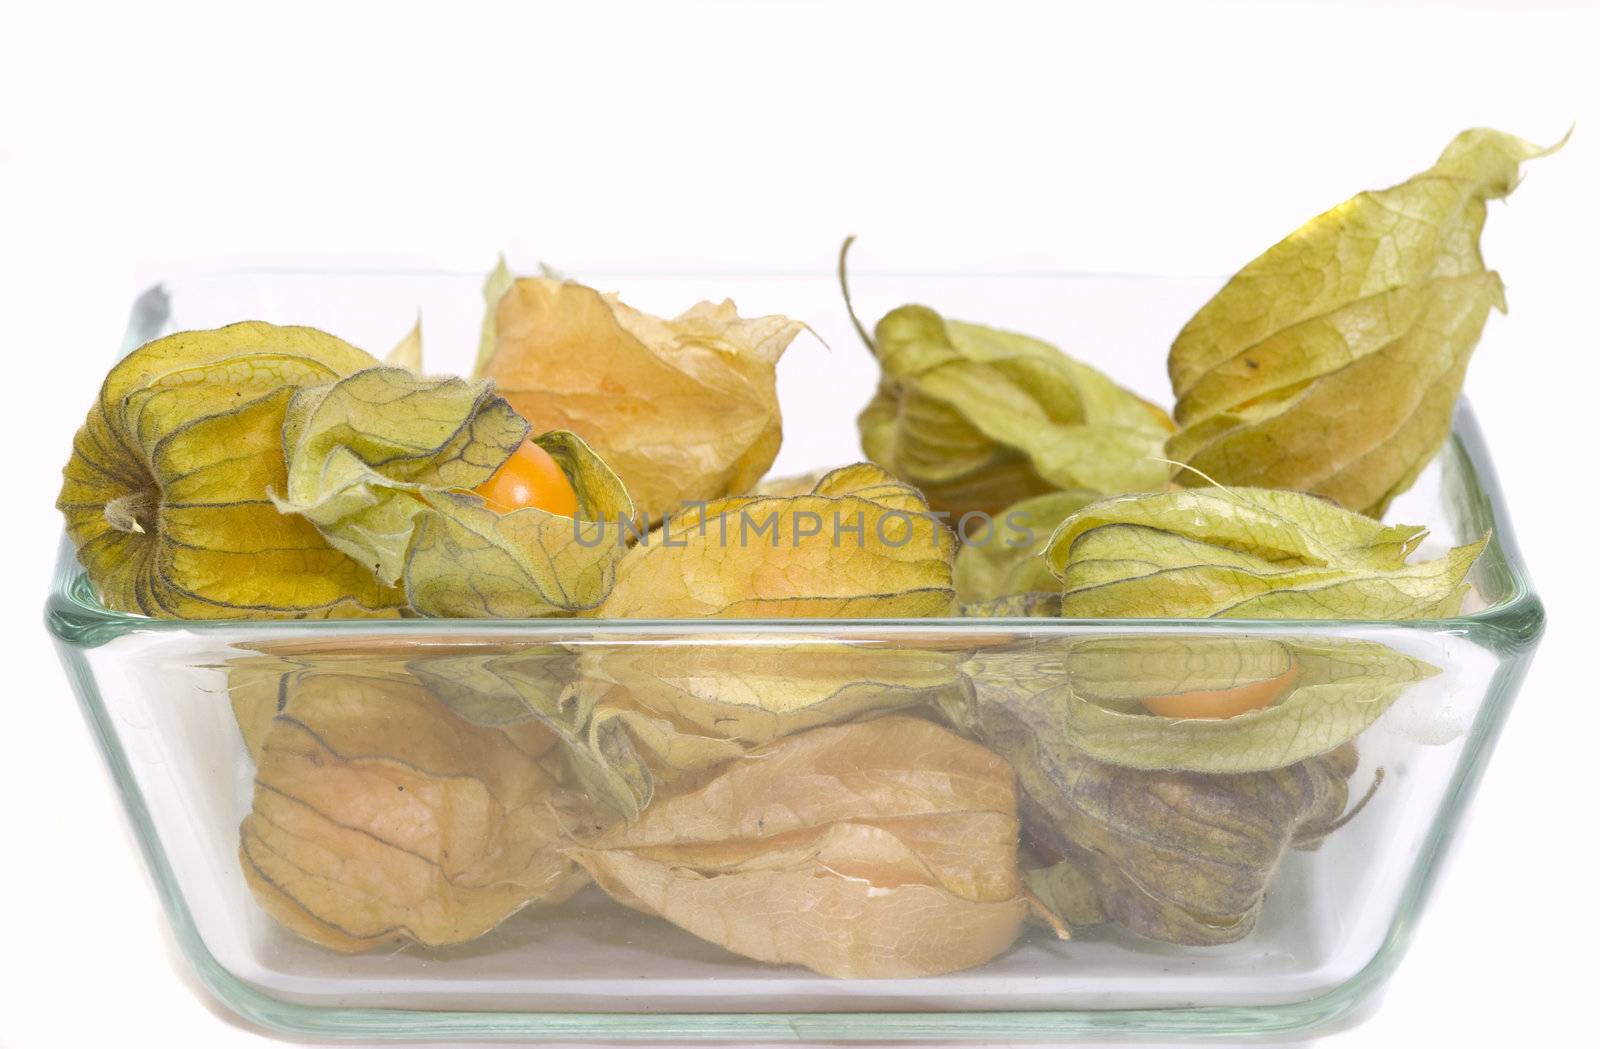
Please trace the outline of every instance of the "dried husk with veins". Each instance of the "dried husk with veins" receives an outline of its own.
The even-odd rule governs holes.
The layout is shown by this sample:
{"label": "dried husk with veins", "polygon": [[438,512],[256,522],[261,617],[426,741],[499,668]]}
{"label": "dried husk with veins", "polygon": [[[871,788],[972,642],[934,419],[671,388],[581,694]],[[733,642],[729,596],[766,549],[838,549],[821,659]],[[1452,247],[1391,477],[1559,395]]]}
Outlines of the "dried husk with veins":
{"label": "dried husk with veins", "polygon": [[570,840],[599,831],[602,817],[585,797],[562,786],[540,760],[555,739],[536,723],[492,729],[467,723],[403,672],[386,669],[284,671],[281,656],[255,656],[232,676],[235,707],[256,765],[253,807],[240,826],[240,864],[250,889],[264,910],[291,932],[324,947],[348,954],[403,940],[437,948],[476,939],[525,906],[561,903],[588,880],[561,850]]}
{"label": "dried husk with veins", "polygon": [[[1348,800],[1348,781],[1356,765],[1356,747],[1348,745],[1325,755],[1273,771],[1222,775],[1168,770],[1134,770],[1103,764],[1063,747],[1038,766],[1024,760],[1022,810],[1032,844],[1048,858],[1085,873],[1093,887],[1093,899],[1106,918],[1147,939],[1203,947],[1234,942],[1252,932],[1278,868],[1291,849],[1314,850],[1340,823]],[[1029,743],[991,726],[989,739]],[[1055,788],[1059,783],[1072,783],[1068,792]]]}
{"label": "dried husk with veins", "polygon": [[621,478],[638,509],[655,521],[690,504],[747,492],[767,472],[781,444],[781,418],[775,385],[777,361],[805,325],[784,316],[741,317],[731,301],[698,303],[671,320],[652,316],[585,285],[548,276],[513,278],[502,262],[485,285],[487,312],[476,374],[493,379],[499,392],[524,416],[545,426],[573,431],[589,443]]}
{"label": "dried husk with veins", "polygon": [[[1356,763],[1353,738],[1410,684],[1433,670],[1367,641],[1330,646],[1243,638],[1109,638],[986,653],[967,662],[968,697],[943,705],[953,724],[1008,759],[1018,775],[1022,818],[1031,847],[1058,866],[1034,872],[1030,879],[1041,902],[1069,926],[1111,920],[1146,938],[1188,945],[1213,945],[1238,940],[1252,931],[1276,871],[1289,850],[1315,848],[1342,820]],[[1160,717],[1143,708],[1153,700],[1213,702],[1219,690],[1244,690],[1257,681],[1274,687],[1277,702],[1231,717]]]}
{"label": "dried husk with veins", "polygon": [[[408,368],[373,367],[333,382],[298,390],[289,403],[282,426],[287,478],[273,501],[282,514],[312,522],[330,544],[366,565],[381,583],[402,587],[411,610],[425,617],[560,617],[596,607],[609,591],[623,547],[616,539],[616,521],[631,515],[634,507],[620,480],[579,436],[559,429],[530,436],[531,425],[484,381],[420,377]],[[505,513],[474,492],[529,438],[555,462],[571,486],[577,503],[573,518],[532,505]]]}
{"label": "dried husk with veins", "polygon": [[914,618],[949,614],[954,603],[951,562],[955,545],[949,531],[930,515],[920,492],[874,465],[858,464],[828,472],[803,494],[788,496],[738,496],[714,501],[670,521],[667,535],[632,548],[618,565],[616,584],[594,614],[602,618]]}
{"label": "dried husk with veins", "polygon": [[[1114,635],[991,649],[965,662],[966,698],[943,705],[953,723],[1008,758],[1018,773],[1028,840],[1059,863],[1030,877],[1036,893],[1068,923],[1108,918],[1145,937],[1201,946],[1236,941],[1253,928],[1271,881],[1288,849],[1313,847],[1340,822],[1354,765],[1353,741],[1403,693],[1438,670],[1378,642],[1334,637],[1274,637],[1210,633],[1191,636]],[[1219,487],[1104,499],[1067,516],[1045,548],[1046,561],[1062,582],[1058,605],[1029,597],[1002,599],[1011,614],[1131,617],[1400,618],[1453,614],[1466,590],[1465,578],[1485,539],[1423,564],[1407,562],[1426,532],[1404,525],[1386,526],[1314,496],[1262,489]]]}
{"label": "dried husk with veins", "polygon": [[841,979],[933,976],[981,964],[1008,948],[1020,932],[1027,909],[1016,864],[1018,831],[1012,771],[999,756],[928,721],[891,715],[875,720],[813,729],[768,744],[655,800],[638,818],[570,851],[604,890],[626,905],[665,919],[704,939],[763,962],[801,965]]}
{"label": "dried husk with veins", "polygon": [[[645,809],[660,786],[801,730],[926,703],[957,683],[957,653],[906,646],[873,646],[809,639],[788,644],[744,643],[731,636],[706,645],[584,645],[575,655],[570,679],[552,678],[548,662],[515,655],[432,660],[415,671],[459,708],[471,706],[502,720],[535,719],[548,725],[564,743],[573,773],[593,795],[632,818]],[[744,496],[711,502],[701,514],[673,518],[669,536],[657,535],[631,549],[618,564],[615,586],[595,614],[603,618],[695,618],[722,619],[824,617],[904,618],[949,614],[953,609],[949,533],[930,517],[918,493],[873,466],[863,464],[831,471],[794,496]],[[835,542],[835,516],[860,530]],[[746,521],[771,526],[757,538],[740,534]]]}
{"label": "dried husk with veins", "polygon": [[1047,567],[1060,580],[1062,616],[1217,618],[1408,619],[1454,616],[1468,590],[1467,574],[1490,538],[1486,536],[1429,561],[1413,562],[1409,559],[1428,535],[1427,528],[1383,524],[1310,494],[1258,488],[1218,486],[1101,500],[1072,513],[1055,529],[1044,550]]}
{"label": "dried husk with veins", "polygon": [[958,516],[973,512],[997,515],[1012,503],[1049,492],[1078,490],[1106,494],[1159,489],[1166,484],[1166,466],[1157,460],[1174,425],[1165,412],[1049,344],[1029,336],[945,318],[924,305],[905,305],[883,316],[871,337],[854,315],[845,274],[848,239],[840,250],[839,275],[845,301],[859,333],[881,368],[878,390],[857,419],[865,457],[919,489],[933,509]]}
{"label": "dried husk with veins", "polygon": [[1458,134],[1430,169],[1387,189],[1359,194],[1312,220],[1247,265],[1185,325],[1170,349],[1169,368],[1180,429],[1167,444],[1167,456],[1192,468],[1172,475],[1179,484],[1217,483],[1303,490],[1330,498],[1351,510],[1380,517],[1394,498],[1408,488],[1447,438],[1466,369],[1491,309],[1505,309],[1502,281],[1484,264],[1479,245],[1488,201],[1504,197],[1517,185],[1521,163],[1554,152],[1502,132],[1479,128]]}
{"label": "dried husk with veins", "polygon": [[637,818],[664,786],[739,757],[753,748],[812,727],[865,718],[934,702],[957,686],[959,653],[902,647],[875,647],[820,641],[784,645],[741,644],[735,639],[720,639],[716,643],[692,646],[586,645],[558,665],[551,654],[514,653],[433,658],[411,664],[411,671],[466,717],[485,724],[511,724],[532,720],[547,726],[560,741],[570,777],[591,796],[628,819]]}
{"label": "dried husk with veins", "polygon": [[370,568],[329,543],[308,521],[279,513],[269,496],[287,483],[281,433],[286,410],[296,392],[377,365],[367,353],[316,329],[244,322],[213,330],[181,332],[136,348],[112,369],[74,442],[57,503],[80,562],[101,601],[111,609],[167,618],[313,618],[333,616],[391,616],[406,603],[401,591],[374,578]]}
{"label": "dried husk with veins", "polygon": [[1043,555],[1054,532],[1063,520],[1102,497],[1099,493],[1077,490],[1050,492],[1019,501],[991,519],[982,520],[965,533],[952,567],[958,596],[964,605],[973,606],[1025,594],[1050,592],[1060,587]]}

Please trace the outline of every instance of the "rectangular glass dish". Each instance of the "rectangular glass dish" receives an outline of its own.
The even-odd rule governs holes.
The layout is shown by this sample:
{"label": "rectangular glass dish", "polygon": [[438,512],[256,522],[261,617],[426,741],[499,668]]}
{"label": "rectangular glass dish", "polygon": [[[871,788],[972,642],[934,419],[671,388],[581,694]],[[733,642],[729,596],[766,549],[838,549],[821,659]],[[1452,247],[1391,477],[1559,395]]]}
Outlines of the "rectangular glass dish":
{"label": "rectangular glass dish", "polygon": [[[239,1014],[285,1032],[317,1036],[433,1040],[987,1040],[1303,1036],[1349,1017],[1380,988],[1398,963],[1537,644],[1544,615],[1519,556],[1482,437],[1463,403],[1450,443],[1385,518],[1431,528],[1425,556],[1493,532],[1461,614],[1448,620],[1397,622],[1039,619],[696,621],[591,620],[171,621],[110,611],[100,606],[64,543],[46,619],[154,876],[178,943],[208,989]],[[257,903],[241,872],[240,831],[256,792],[244,674],[264,668],[269,693],[286,674],[397,676],[442,693],[441,679],[491,660],[536,660],[570,685],[602,665],[617,683],[617,666],[675,667],[698,688],[738,687],[739,667],[795,672],[845,654],[866,683],[894,672],[907,655],[926,654],[953,668],[946,700],[976,704],[1003,680],[1052,674],[1086,641],[1138,651],[1221,642],[1324,650],[1378,650],[1425,663],[1439,671],[1388,696],[1343,756],[1350,811],[1378,780],[1363,806],[1313,849],[1290,849],[1273,872],[1252,929],[1234,942],[1185,947],[1141,937],[1114,922],[1075,930],[1069,941],[1031,924],[1012,948],[985,964],[949,975],[849,981],[747,960],[614,902],[592,885],[556,908],[528,907],[466,945],[335,954],[288,933]],[[1218,285],[1209,280],[1033,275],[861,274],[851,281],[864,318],[907,301],[1047,339],[1159,404],[1168,402],[1164,351],[1173,334]],[[469,369],[482,309],[479,275],[244,272],[177,279],[137,300],[124,351],[167,333],[251,319],[317,326],[380,354],[401,338],[420,309],[429,372]],[[580,274],[642,309],[671,315],[698,299],[732,297],[746,314],[782,312],[812,325],[778,368],[786,440],[773,473],[794,474],[860,460],[854,417],[873,392],[877,365],[855,340],[832,277],[820,274],[678,274]],[[436,712],[474,734],[503,732],[506,720],[450,705]]]}

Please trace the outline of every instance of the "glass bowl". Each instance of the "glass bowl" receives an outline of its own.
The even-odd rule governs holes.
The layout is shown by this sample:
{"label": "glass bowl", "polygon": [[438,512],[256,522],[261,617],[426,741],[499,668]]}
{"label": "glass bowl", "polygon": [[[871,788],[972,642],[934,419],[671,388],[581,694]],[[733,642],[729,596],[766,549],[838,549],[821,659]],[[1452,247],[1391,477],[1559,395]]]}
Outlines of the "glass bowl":
{"label": "glass bowl", "polygon": [[[445,620],[233,622],[153,620],[100,607],[64,543],[47,609],[47,622],[157,884],[176,939],[205,986],[239,1015],[288,1033],[375,1039],[815,1040],[1058,1039],[1302,1036],[1356,1016],[1397,966],[1539,639],[1544,615],[1517,550],[1481,433],[1463,403],[1450,442],[1388,518],[1431,528],[1426,554],[1493,532],[1460,616],[1408,622],[984,619],[820,621]],[[1380,779],[1359,811],[1312,849],[1291,849],[1273,872],[1252,928],[1233,942],[1191,947],[1144,938],[1115,923],[1078,929],[1068,941],[1031,925],[1012,948],[980,967],[941,976],[846,981],[744,959],[613,902],[591,885],[559,907],[523,909],[472,942],[434,950],[411,944],[348,955],[327,951],[288,932],[255,901],[241,870],[240,833],[258,787],[246,735],[280,715],[272,700],[285,676],[409,675],[442,695],[441,679],[498,658],[548,660],[575,681],[595,667],[683,666],[702,689],[737,685],[740,667],[796,668],[845,653],[865,681],[921,652],[956,668],[942,700],[918,708],[930,718],[940,702],[975,703],[1003,677],[1056,672],[1074,646],[1110,640],[1131,648],[1213,643],[1376,647],[1432,665],[1439,673],[1403,688],[1343,753],[1350,805]],[[857,304],[867,318],[904,301],[924,301],[949,315],[1036,334],[1164,404],[1164,346],[1217,282],[1130,277],[861,273],[853,281]],[[137,301],[124,350],[169,332],[249,318],[319,326],[380,353],[403,335],[420,308],[430,371],[466,369],[482,309],[476,274],[242,272],[184,278],[150,290]],[[821,274],[584,274],[642,308],[670,314],[700,298],[734,297],[745,313],[782,312],[807,320],[826,345],[797,344],[779,368],[787,441],[774,471],[793,474],[859,459],[853,417],[875,385],[875,363],[855,342],[832,279]],[[477,732],[502,732],[507,719],[450,705],[436,712]]]}

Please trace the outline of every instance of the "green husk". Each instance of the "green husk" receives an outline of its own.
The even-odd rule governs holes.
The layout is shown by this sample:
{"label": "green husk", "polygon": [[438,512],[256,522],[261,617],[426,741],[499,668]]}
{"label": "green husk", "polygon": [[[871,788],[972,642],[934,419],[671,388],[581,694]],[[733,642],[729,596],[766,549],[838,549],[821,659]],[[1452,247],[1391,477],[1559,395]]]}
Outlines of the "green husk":
{"label": "green husk", "polygon": [[1416,526],[1386,526],[1308,494],[1263,489],[1218,487],[1102,500],[1067,518],[1051,537],[1045,553],[1050,569],[1061,580],[1063,616],[1137,618],[1162,617],[1201,618],[1413,619],[1453,616],[1468,588],[1464,578],[1489,538],[1456,548],[1437,560],[1413,564],[1406,561],[1427,533]]}
{"label": "green husk", "polygon": [[580,512],[575,520],[533,506],[501,515],[469,490],[488,479],[528,435],[530,427],[485,381],[419,377],[404,368],[372,368],[334,383],[302,390],[290,404],[283,428],[288,467],[286,493],[274,500],[281,511],[311,520],[329,543],[367,566],[384,584],[403,585],[412,609],[423,616],[521,618],[571,614],[596,607],[610,590],[622,549],[615,522],[632,515],[632,504],[618,479],[576,435],[555,430],[532,438],[560,464],[577,494]]}
{"label": "green husk", "polygon": [[1501,279],[1485,267],[1479,245],[1488,200],[1504,197],[1517,185],[1521,163],[1554,152],[1496,130],[1478,128],[1460,133],[1429,170],[1386,190],[1362,193],[1307,223],[1246,266],[1188,322],[1171,347],[1169,366],[1181,429],[1168,443],[1167,456],[1194,469],[1173,475],[1180,484],[1197,484],[1207,477],[1224,484],[1294,489],[1323,495],[1352,510],[1380,517],[1394,497],[1407,489],[1445,441],[1468,363],[1491,309],[1505,309]]}

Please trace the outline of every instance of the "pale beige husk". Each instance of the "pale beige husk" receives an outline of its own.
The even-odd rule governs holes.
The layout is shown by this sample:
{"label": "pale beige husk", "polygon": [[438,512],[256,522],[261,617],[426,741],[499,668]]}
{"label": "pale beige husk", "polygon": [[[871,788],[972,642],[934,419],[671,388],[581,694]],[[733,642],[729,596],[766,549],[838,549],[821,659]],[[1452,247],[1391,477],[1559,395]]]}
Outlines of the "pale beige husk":
{"label": "pale beige husk", "polygon": [[1017,869],[1017,826],[1011,769],[987,750],[925,720],[894,716],[867,722],[818,728],[768,745],[734,761],[701,785],[661,797],[635,823],[615,829],[571,853],[613,897],[739,954],[769,963],[802,965],[835,978],[878,978],[934,975],[979,965],[1012,945],[1027,913]]}
{"label": "pale beige husk", "polygon": [[527,277],[509,281],[492,279],[486,290],[491,318],[485,322],[485,354],[478,373],[493,379],[500,394],[539,427],[570,430],[588,442],[622,479],[638,508],[655,520],[684,506],[749,491],[771,466],[781,442],[781,418],[776,389],[776,362],[805,325],[783,316],[741,317],[731,301],[698,303],[671,320],[649,315],[582,284],[545,277]]}
{"label": "pale beige husk", "polygon": [[560,903],[588,880],[560,850],[575,837],[596,832],[594,806],[559,784],[538,760],[555,739],[538,724],[489,729],[464,722],[421,686],[394,671],[378,674],[295,671],[268,687],[262,675],[271,671],[258,662],[253,673],[235,679],[237,709],[250,712],[240,722],[257,763],[252,810],[240,825],[240,861],[246,880],[260,905],[289,931],[322,946],[348,954],[404,939],[435,948],[474,940],[526,905]]}

